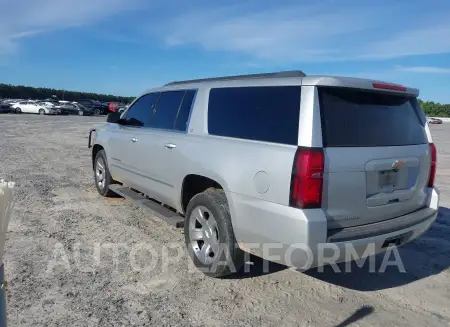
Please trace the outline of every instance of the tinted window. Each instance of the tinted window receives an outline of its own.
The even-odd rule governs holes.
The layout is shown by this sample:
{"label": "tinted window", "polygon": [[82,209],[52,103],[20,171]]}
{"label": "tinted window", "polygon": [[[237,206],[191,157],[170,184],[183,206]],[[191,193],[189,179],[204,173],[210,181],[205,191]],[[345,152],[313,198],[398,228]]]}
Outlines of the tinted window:
{"label": "tinted window", "polygon": [[192,105],[196,92],[195,90],[187,90],[185,94],[181,105],[178,112],[175,123],[175,128],[176,130],[185,131],[187,130],[187,126],[190,113]]}
{"label": "tinted window", "polygon": [[222,88],[211,89],[209,98],[208,121],[208,130],[210,134],[254,140],[296,145],[298,144],[298,133],[300,102],[300,86],[273,86],[269,87],[256,87]]}
{"label": "tinted window", "polygon": [[423,125],[422,127],[420,108],[415,97],[376,92],[339,88],[319,88],[319,94],[322,120],[323,140],[324,146],[333,147],[356,147],[379,146],[394,146],[420,144],[428,143]]}
{"label": "tinted window", "polygon": [[158,99],[161,93],[152,93],[143,96],[136,101],[129,109],[126,113],[125,119],[127,125],[143,127],[145,126],[149,126],[152,118],[154,106]]}
{"label": "tinted window", "polygon": [[183,91],[175,91],[163,92],[157,104],[156,109],[151,125],[151,127],[163,129],[173,129],[174,127],[176,117],[185,93],[184,89]]}

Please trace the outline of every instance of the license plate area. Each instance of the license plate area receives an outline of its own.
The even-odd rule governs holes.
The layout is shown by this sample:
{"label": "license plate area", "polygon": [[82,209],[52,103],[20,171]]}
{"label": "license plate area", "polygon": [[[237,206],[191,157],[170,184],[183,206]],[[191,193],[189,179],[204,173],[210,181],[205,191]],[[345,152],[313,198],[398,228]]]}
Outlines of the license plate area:
{"label": "license plate area", "polygon": [[379,188],[381,192],[393,192],[398,184],[398,170],[396,169],[393,169],[389,170],[382,170],[378,172],[378,180]]}

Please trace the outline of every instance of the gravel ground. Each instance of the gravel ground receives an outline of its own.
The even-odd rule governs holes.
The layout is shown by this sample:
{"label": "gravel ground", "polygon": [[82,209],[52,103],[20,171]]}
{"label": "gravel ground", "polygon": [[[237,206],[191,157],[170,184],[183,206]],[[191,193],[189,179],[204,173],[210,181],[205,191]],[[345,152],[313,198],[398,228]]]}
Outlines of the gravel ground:
{"label": "gravel ground", "polygon": [[[354,267],[351,273],[336,273],[327,268],[322,274],[315,270],[304,273],[273,264],[269,273],[262,273],[262,261],[255,259],[250,273],[222,280],[208,278],[193,269],[185,253],[182,232],[154,218],[147,212],[121,199],[104,199],[98,195],[93,184],[90,151],[86,146],[89,129],[103,123],[104,118],[90,117],[55,117],[24,115],[0,115],[0,143],[1,147],[0,176],[17,182],[15,210],[10,223],[4,259],[8,284],[8,317],[10,326],[298,326],[441,326],[450,325],[450,194],[450,163],[450,124],[431,126],[432,132],[438,151],[438,171],[437,182],[441,190],[441,209],[437,221],[424,236],[399,249],[406,273],[390,266],[385,273],[370,274],[366,264],[363,268]],[[164,245],[172,246],[168,254],[162,250]],[[165,256],[171,258],[170,262],[161,259]]]}

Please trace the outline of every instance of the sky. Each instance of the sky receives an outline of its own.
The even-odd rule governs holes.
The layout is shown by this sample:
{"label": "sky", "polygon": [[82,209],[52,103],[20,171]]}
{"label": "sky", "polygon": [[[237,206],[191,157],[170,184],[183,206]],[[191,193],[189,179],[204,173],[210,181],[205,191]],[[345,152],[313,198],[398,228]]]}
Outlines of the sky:
{"label": "sky", "polygon": [[163,0],[0,0],[0,83],[6,83],[129,96],[135,96],[152,87],[175,80],[288,70],[301,70],[310,75],[330,75],[372,78],[419,88],[421,99],[450,104],[450,0],[380,0],[376,1],[346,0],[281,0],[277,1],[259,0],[197,1]]}

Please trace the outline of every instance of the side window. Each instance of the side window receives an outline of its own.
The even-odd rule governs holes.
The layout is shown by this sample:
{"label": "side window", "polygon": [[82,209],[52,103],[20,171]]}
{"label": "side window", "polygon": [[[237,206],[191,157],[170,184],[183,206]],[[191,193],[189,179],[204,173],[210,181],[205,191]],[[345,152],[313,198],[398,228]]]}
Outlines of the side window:
{"label": "side window", "polygon": [[153,114],[153,110],[154,106],[158,99],[161,93],[150,93],[152,94],[147,94],[138,99],[129,109],[126,113],[124,118],[126,121],[126,125],[140,127],[149,126]]}
{"label": "side window", "polygon": [[173,129],[178,112],[184,96],[186,91],[182,91],[173,91],[163,92],[157,104],[155,113],[150,127],[158,128],[163,129]]}
{"label": "side window", "polygon": [[185,94],[177,115],[174,127],[177,130],[182,131],[186,131],[189,117],[191,110],[192,105],[196,92],[195,90],[187,90]]}
{"label": "side window", "polygon": [[210,90],[208,112],[208,130],[209,134],[230,137],[294,145],[298,145],[298,132],[300,108],[300,102],[301,86],[270,86],[268,87],[250,87],[216,88]]}

